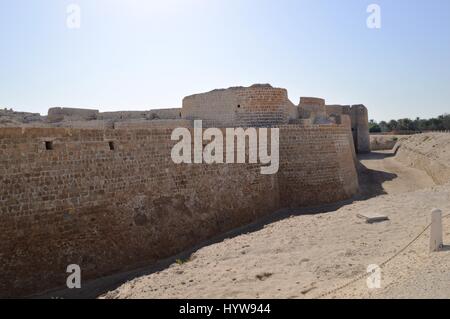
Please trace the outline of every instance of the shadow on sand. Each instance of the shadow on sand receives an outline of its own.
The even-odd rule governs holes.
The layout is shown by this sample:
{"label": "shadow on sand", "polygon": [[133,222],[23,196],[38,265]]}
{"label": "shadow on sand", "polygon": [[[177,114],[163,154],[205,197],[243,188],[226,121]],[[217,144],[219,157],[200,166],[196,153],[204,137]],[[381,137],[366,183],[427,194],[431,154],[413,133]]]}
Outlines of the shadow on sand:
{"label": "shadow on sand", "polygon": [[[107,292],[117,288],[126,282],[138,277],[149,275],[163,270],[180,260],[183,261],[188,261],[191,255],[203,247],[211,245],[243,234],[255,232],[264,228],[265,226],[293,216],[319,214],[332,212],[355,201],[359,201],[386,194],[382,186],[385,181],[390,181],[396,178],[398,175],[379,171],[372,170],[359,163],[358,171],[360,187],[360,192],[351,199],[331,204],[298,209],[284,209],[261,219],[253,223],[233,230],[206,241],[198,245],[175,256],[162,260],[147,267],[132,271],[109,276],[97,279],[84,283],[81,289],[70,290],[66,289],[48,293],[35,297],[38,298],[67,298],[71,299],[84,298],[96,298]],[[380,160],[389,157],[395,156],[395,153],[371,153],[358,156],[360,160]]]}
{"label": "shadow on sand", "polygon": [[[384,171],[379,171],[370,169],[365,166],[360,162],[358,165],[358,173],[360,189],[354,200],[366,200],[378,196],[382,195],[387,194],[383,187],[383,183],[387,181],[391,181],[398,177],[398,175],[393,173],[389,173]],[[363,154],[358,156],[359,160],[369,161],[372,160],[382,160],[386,158],[393,157],[395,156],[395,153],[387,152],[371,152],[373,153]]]}

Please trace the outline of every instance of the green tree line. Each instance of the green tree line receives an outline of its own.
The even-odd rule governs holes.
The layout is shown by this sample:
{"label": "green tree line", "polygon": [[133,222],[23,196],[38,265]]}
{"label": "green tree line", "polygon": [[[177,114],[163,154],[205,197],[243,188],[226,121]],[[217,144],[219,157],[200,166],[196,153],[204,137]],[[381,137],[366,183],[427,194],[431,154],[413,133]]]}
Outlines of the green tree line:
{"label": "green tree line", "polygon": [[383,121],[379,122],[379,123],[373,120],[370,120],[369,125],[369,129],[371,133],[380,133],[397,131],[398,132],[407,131],[414,132],[433,131],[450,130],[450,114],[444,114],[436,118],[426,119],[416,118],[414,121],[408,118],[396,120],[390,120],[389,122]]}

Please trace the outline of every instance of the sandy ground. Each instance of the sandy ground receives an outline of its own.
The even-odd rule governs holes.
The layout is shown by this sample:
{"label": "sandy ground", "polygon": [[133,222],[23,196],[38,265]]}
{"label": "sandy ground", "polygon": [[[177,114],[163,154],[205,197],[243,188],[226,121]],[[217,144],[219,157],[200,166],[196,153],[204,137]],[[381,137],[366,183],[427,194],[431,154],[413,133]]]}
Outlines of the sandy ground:
{"label": "sandy ground", "polygon": [[391,151],[380,151],[358,156],[362,165],[359,170],[360,180],[360,191],[365,198],[369,198],[381,194],[399,194],[427,188],[435,185],[433,179],[424,171],[407,166],[396,160]]}
{"label": "sandy ground", "polygon": [[[339,203],[331,206],[279,213],[268,219],[229,234],[216,242],[198,248],[190,256],[171,264],[148,271],[148,275],[136,278],[105,294],[101,298],[315,298],[349,282],[360,275],[365,275],[362,279],[330,295],[326,298],[450,298],[450,246],[446,246],[443,252],[429,254],[429,231],[401,254],[381,269],[381,289],[368,289],[366,282],[367,268],[370,264],[380,265],[406,245],[428,225],[432,208],[439,207],[446,214],[450,213],[450,185],[435,186],[431,178],[422,171],[404,166],[388,153],[379,152],[361,157],[361,193],[354,202]],[[375,212],[389,215],[390,221],[375,224],[368,224],[356,215],[363,212]],[[444,220],[444,240],[450,245],[450,217]]]}

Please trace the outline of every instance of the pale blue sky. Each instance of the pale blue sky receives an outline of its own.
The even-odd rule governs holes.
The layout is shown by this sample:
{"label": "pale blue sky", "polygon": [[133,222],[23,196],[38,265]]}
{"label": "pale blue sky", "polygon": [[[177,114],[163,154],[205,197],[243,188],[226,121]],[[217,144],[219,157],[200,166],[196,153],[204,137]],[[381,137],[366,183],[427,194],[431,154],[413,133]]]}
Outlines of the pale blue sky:
{"label": "pale blue sky", "polygon": [[[325,98],[328,103],[353,104],[362,103],[369,107],[371,119],[384,120],[403,117],[432,117],[450,111],[450,1],[445,0],[241,0],[17,0],[0,0],[0,106],[45,114],[48,108],[56,106],[98,108],[102,110],[137,110],[180,106],[183,96],[229,86],[267,83],[288,89],[290,99],[297,104],[300,96],[316,96]],[[378,30],[366,28],[367,6],[372,3],[380,4],[382,12],[382,28]],[[66,28],[66,6],[72,2],[81,6],[81,29]]]}

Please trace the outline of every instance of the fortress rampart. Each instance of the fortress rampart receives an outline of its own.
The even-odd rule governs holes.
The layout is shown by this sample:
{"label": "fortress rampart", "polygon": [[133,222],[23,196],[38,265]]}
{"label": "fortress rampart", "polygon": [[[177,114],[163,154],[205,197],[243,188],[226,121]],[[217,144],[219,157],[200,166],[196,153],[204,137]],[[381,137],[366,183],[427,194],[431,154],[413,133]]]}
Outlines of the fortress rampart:
{"label": "fortress rampart", "polygon": [[326,105],[324,99],[311,97],[301,97],[299,105],[293,104],[288,98],[287,90],[280,88],[274,88],[268,84],[257,84],[250,87],[234,87],[227,89],[214,90],[210,92],[192,95],[184,98],[182,108],[160,109],[145,111],[134,111],[100,112],[94,109],[66,108],[57,107],[49,109],[48,116],[43,117],[38,114],[0,110],[0,127],[8,126],[45,127],[61,127],[91,129],[138,128],[163,127],[172,127],[175,121],[191,121],[197,119],[203,120],[204,127],[268,127],[286,124],[315,124],[350,123],[355,149],[359,153],[370,152],[370,140],[368,122],[368,111],[364,105]]}
{"label": "fortress rampart", "polygon": [[370,152],[370,139],[368,119],[368,112],[367,108],[363,105],[356,105],[350,106],[344,105],[326,105],[326,111],[328,116],[340,116],[345,115],[350,117],[351,127],[352,132],[354,141],[355,148],[358,153],[365,153]]}
{"label": "fortress rampart", "polygon": [[[292,118],[302,111],[288,101],[284,90],[276,90],[262,98],[257,89],[229,95],[230,103],[221,104],[226,109],[220,114],[220,98],[211,113],[203,116],[210,124],[219,123],[223,115],[222,127],[234,119],[241,125],[274,126],[280,128],[280,169],[275,175],[261,175],[259,164],[174,164],[170,157],[171,150],[177,141],[170,141],[173,127],[186,127],[192,130],[192,118],[202,118],[197,105],[204,97],[185,98],[181,118],[170,120],[139,120],[116,123],[114,128],[90,129],[43,127],[39,128],[27,127],[0,128],[0,297],[23,296],[51,289],[64,287],[67,278],[66,267],[71,264],[81,265],[83,281],[144,266],[180,252],[216,235],[256,220],[281,208],[317,205],[348,199],[358,191],[358,181],[354,161],[354,150],[348,117],[337,117],[325,124],[314,124],[311,119]],[[251,120],[250,113],[255,111],[260,120]],[[243,113],[235,109],[240,104]]]}
{"label": "fortress rampart", "polygon": [[246,127],[270,127],[276,125],[287,124],[289,119],[289,102],[286,89],[273,88],[268,85],[255,85],[249,88],[239,87],[222,90],[215,90],[211,92],[189,96],[183,99],[182,118],[191,120],[200,119],[204,121],[206,126],[221,127],[231,127],[235,126]]}

